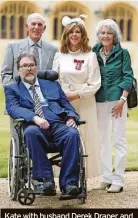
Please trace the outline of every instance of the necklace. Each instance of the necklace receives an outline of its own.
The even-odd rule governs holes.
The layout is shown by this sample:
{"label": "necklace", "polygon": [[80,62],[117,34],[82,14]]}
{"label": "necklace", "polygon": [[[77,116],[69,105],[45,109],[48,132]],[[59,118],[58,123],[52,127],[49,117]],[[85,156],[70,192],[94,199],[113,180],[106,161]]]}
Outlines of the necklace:
{"label": "necklace", "polygon": [[102,50],[103,54],[107,57],[110,53],[112,50],[112,49],[108,51],[105,51],[104,48]]}
{"label": "necklace", "polygon": [[111,51],[105,52],[104,50],[103,52],[106,57],[107,57]]}
{"label": "necklace", "polygon": [[104,46],[102,49],[103,54],[107,57],[113,49],[115,46],[113,45],[112,49],[108,51],[105,51]]}
{"label": "necklace", "polygon": [[70,53],[74,55],[78,55],[78,52],[79,54],[81,50],[79,48],[77,51],[73,51],[69,50],[69,54]]}

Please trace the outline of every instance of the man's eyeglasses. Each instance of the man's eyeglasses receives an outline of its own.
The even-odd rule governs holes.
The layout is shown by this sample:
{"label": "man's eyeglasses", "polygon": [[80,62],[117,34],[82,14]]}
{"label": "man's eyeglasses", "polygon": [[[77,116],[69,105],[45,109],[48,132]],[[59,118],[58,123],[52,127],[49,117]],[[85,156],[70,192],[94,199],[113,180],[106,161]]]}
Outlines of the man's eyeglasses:
{"label": "man's eyeglasses", "polygon": [[22,68],[24,70],[31,70],[37,67],[35,66],[37,65],[32,64],[34,65],[23,65],[18,68]]}

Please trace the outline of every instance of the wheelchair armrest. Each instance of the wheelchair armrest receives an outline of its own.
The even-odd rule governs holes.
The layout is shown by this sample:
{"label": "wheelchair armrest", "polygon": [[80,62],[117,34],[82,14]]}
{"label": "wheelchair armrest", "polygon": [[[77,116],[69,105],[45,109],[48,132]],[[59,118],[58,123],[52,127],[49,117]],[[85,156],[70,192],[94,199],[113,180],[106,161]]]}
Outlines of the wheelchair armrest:
{"label": "wheelchair armrest", "polygon": [[[81,125],[86,124],[86,121],[80,120],[76,122],[78,126]],[[23,122],[25,120],[22,118],[18,118],[13,120],[16,122]]]}
{"label": "wheelchair armrest", "polygon": [[20,122],[24,122],[24,119],[22,118],[16,118],[18,119],[13,119],[15,123],[16,121],[17,123]]}
{"label": "wheelchair armrest", "polygon": [[86,121],[80,120],[78,121],[77,122],[78,127],[80,125],[86,124]]}
{"label": "wheelchair armrest", "polygon": [[[79,120],[81,121],[77,121],[77,125],[87,124],[86,123],[86,121]],[[17,122],[23,122],[25,120],[22,118],[17,118],[19,119],[13,119]]]}

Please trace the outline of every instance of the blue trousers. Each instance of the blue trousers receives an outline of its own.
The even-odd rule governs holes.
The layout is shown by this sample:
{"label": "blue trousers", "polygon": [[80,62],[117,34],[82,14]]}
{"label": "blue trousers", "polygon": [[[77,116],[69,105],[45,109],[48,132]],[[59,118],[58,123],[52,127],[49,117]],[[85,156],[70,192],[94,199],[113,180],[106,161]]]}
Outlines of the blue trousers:
{"label": "blue trousers", "polygon": [[[77,183],[78,183],[79,173],[79,152],[80,140],[78,130],[74,128],[66,126],[65,124],[58,122],[60,123],[57,123],[51,124],[49,131],[53,141],[59,152],[61,152],[62,157],[60,174],[59,179],[59,183],[61,190],[63,186],[65,186],[68,182],[73,181]],[[33,167],[32,172],[33,179],[40,179],[49,177],[51,178],[53,177],[53,173],[51,164],[47,157],[45,149],[49,147],[49,142],[48,144],[49,136],[49,135],[47,131],[40,129],[40,127],[36,125],[29,125],[24,131],[24,137],[29,150],[30,155],[33,163]]]}

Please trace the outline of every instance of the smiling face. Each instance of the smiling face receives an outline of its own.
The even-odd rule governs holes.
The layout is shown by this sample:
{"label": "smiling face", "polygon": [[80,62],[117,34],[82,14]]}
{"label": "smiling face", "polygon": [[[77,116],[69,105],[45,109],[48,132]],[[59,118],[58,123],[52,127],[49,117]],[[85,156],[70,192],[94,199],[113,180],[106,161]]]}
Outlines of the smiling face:
{"label": "smiling face", "polygon": [[107,27],[105,25],[101,30],[99,34],[100,41],[104,47],[109,47],[109,48],[113,46],[114,36],[113,32]]}
{"label": "smiling face", "polygon": [[72,46],[78,48],[79,49],[81,44],[81,40],[82,36],[80,27],[78,26],[74,26],[70,32],[69,33],[69,46],[72,47]]}
{"label": "smiling face", "polygon": [[29,37],[35,42],[39,41],[41,39],[42,35],[46,28],[46,27],[42,19],[40,18],[32,18],[26,26],[28,33]]}
{"label": "smiling face", "polygon": [[30,84],[34,84],[35,81],[37,76],[37,67],[35,62],[33,58],[34,57],[22,57],[19,63],[19,74],[21,78],[21,80],[22,80]]}

